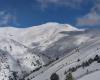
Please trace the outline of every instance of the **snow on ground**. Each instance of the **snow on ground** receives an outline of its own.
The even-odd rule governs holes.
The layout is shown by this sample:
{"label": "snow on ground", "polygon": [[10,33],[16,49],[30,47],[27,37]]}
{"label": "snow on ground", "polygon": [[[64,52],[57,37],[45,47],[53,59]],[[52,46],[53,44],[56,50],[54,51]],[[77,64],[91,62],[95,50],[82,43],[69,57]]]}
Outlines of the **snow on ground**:
{"label": "snow on ground", "polygon": [[[73,27],[67,24],[59,24],[59,23],[46,23],[47,24],[39,25],[39,26],[34,26],[29,28],[14,28],[14,27],[2,27],[0,28],[0,48],[2,50],[2,53],[4,50],[5,54],[8,54],[8,56],[10,56],[10,58],[7,58],[8,61],[7,63],[4,63],[5,65],[4,68],[6,65],[9,65],[10,69],[13,72],[13,71],[20,71],[20,73],[23,73],[24,74],[32,72],[35,69],[45,64],[44,63],[42,59],[43,58],[35,53],[35,54],[33,48],[38,47],[39,46],[41,50],[45,50],[48,45],[52,44],[54,42],[63,37],[63,36],[65,36],[64,34],[60,34],[61,31],[78,31],[79,29]],[[6,76],[8,74],[9,75],[10,74],[10,72],[7,73],[6,71],[4,74],[1,72],[0,78],[2,76],[2,80],[3,78],[6,80],[9,76],[8,75],[6,79],[3,77]],[[4,59],[1,57],[1,60]],[[0,66],[3,67],[3,65]],[[2,76],[2,73],[4,76]],[[9,71],[9,69],[7,69]],[[65,35],[68,36],[68,35]],[[17,69],[19,69],[17,70]],[[11,58],[11,59],[10,59]],[[46,59],[45,59],[46,60]],[[3,69],[2,69],[3,70]]]}
{"label": "snow on ground", "polygon": [[100,71],[96,71],[96,72],[89,74],[77,80],[100,80]]}
{"label": "snow on ground", "polygon": [[[27,80],[29,78],[33,80],[50,80],[50,78],[51,74],[57,72],[55,73],[59,74],[60,80],[65,80],[65,77],[64,72],[70,68],[70,67],[75,66],[78,64],[81,64],[82,62],[88,60],[89,58],[93,58],[96,54],[100,54],[100,48],[99,50],[100,46],[99,44],[100,44],[99,38],[100,39],[99,37],[96,37],[96,38],[89,40],[77,49],[79,49],[79,52],[78,52],[75,50],[72,51],[69,55],[68,57],[68,55],[64,57],[60,60],[59,59],[57,63],[46,70],[40,72],[39,75],[35,75],[34,73],[30,75],[25,79]],[[89,70],[90,68],[90,71],[97,69],[100,69],[100,64],[95,63],[94,62],[91,66],[86,68],[87,69],[81,70],[83,69],[78,69],[76,73],[73,73],[73,74],[75,77],[76,78],[86,73],[88,68]],[[77,60],[79,59],[82,60],[78,63]]]}
{"label": "snow on ground", "polygon": [[[19,42],[24,43],[24,45],[31,45],[32,42],[41,42],[41,44],[42,46],[44,42],[48,40],[51,41],[52,41],[52,38],[54,41],[61,37],[62,37],[61,33],[60,35],[59,32],[64,31],[78,31],[80,30],[67,24],[52,23],[47,23],[45,24],[40,25],[27,28],[18,28],[8,27],[0,28],[0,36],[9,38],[15,40]],[[54,40],[53,38],[56,37],[56,39]]]}
{"label": "snow on ground", "polygon": [[[51,74],[56,72],[59,76],[61,80],[65,80],[65,76],[64,73],[66,69],[67,71],[70,67],[75,66],[82,63],[85,59],[85,61],[92,57],[93,57],[97,54],[100,54],[100,31],[92,30],[84,30],[78,29],[74,27],[67,24],[51,23],[46,23],[46,24],[35,26],[28,28],[18,28],[8,27],[0,28],[0,49],[7,52],[11,58],[11,59],[8,58],[9,63],[8,63],[13,71],[15,66],[16,66],[20,67],[19,68],[21,72],[22,70],[23,74],[27,72],[27,73],[31,73],[29,76],[25,77],[25,80],[29,79],[28,78],[32,80],[50,80],[50,78]],[[73,74],[74,77],[77,78],[86,73],[87,69],[91,70],[100,69],[100,65],[95,62],[89,67],[88,67],[84,70],[80,68],[74,73]],[[44,66],[38,71],[32,73],[32,70],[36,69],[36,68],[40,67],[45,64],[44,61],[50,61],[48,59],[48,57],[50,56],[55,58],[60,55],[61,56],[60,59],[54,62],[48,66]],[[40,56],[38,53],[39,51],[42,52]],[[77,62],[78,59],[80,59],[80,62]],[[15,65],[11,63],[15,63],[17,65]],[[2,72],[0,76],[1,78],[2,74]],[[43,52],[44,54],[44,55],[42,54]],[[9,74],[9,73],[10,72],[6,73]],[[53,57],[52,55],[53,53]],[[43,59],[44,56],[44,60]],[[12,60],[13,58],[13,62]],[[51,61],[51,58],[50,59]],[[5,74],[4,75],[5,77]]]}

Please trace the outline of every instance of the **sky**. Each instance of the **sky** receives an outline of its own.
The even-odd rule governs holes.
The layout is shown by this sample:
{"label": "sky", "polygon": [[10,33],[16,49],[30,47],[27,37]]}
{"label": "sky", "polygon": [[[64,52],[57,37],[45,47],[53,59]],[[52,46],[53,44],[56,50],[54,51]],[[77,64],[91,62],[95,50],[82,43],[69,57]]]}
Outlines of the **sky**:
{"label": "sky", "polygon": [[10,26],[17,27],[29,27],[38,25],[43,24],[49,22],[53,22],[64,23],[68,24],[81,28],[85,27],[86,28],[93,28],[100,27],[100,0],[0,0],[0,27]]}

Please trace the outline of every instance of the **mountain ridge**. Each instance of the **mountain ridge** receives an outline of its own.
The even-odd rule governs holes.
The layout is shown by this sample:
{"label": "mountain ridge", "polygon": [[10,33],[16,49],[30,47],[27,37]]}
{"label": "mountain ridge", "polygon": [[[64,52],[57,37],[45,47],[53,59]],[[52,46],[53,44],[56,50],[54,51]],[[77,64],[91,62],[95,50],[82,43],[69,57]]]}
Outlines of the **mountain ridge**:
{"label": "mountain ridge", "polygon": [[[0,28],[0,48],[3,52],[9,56],[11,56],[14,60],[7,58],[7,60],[11,62],[9,62],[5,63],[11,67],[7,69],[8,72],[10,68],[11,68],[12,72],[9,72],[5,74],[5,72],[2,72],[0,76],[5,75],[7,75],[8,77],[2,77],[2,79],[9,80],[9,73],[10,75],[11,73],[10,77],[13,78],[15,77],[13,73],[17,75],[18,79],[19,80],[19,78],[22,78],[29,75],[33,77],[33,74],[37,74],[42,72],[38,72],[43,70],[43,72],[48,70],[50,68],[51,72],[52,74],[52,70],[51,69],[55,69],[56,70],[55,66],[59,65],[61,68],[60,64],[64,63],[62,61],[64,61],[69,57],[68,55],[76,55],[74,60],[78,59],[76,58],[77,54],[81,56],[83,55],[84,56],[86,54],[81,54],[82,52],[80,54],[78,53],[76,52],[80,52],[79,47],[83,46],[82,47],[82,50],[89,45],[95,43],[93,42],[97,42],[99,45],[99,30],[93,30],[79,29],[72,26],[68,24],[64,24],[56,23],[49,22],[49,23],[44,24],[27,28],[20,28],[8,27]],[[18,65],[18,69],[13,70],[14,63],[17,67]],[[92,47],[93,49],[96,45],[97,47],[97,44],[93,47]],[[73,50],[75,53],[72,54]],[[60,59],[62,63],[58,62],[60,61]],[[52,65],[55,65],[54,68]],[[36,80],[40,80],[38,79],[36,78]],[[2,56],[1,59],[3,59]],[[56,68],[58,69],[57,71],[60,69]],[[21,76],[19,75],[20,73],[21,75]],[[73,59],[72,62],[74,59],[73,57]],[[98,39],[98,43],[97,41]],[[1,64],[0,66],[2,66]],[[51,66],[51,68],[49,67]],[[42,79],[44,80],[44,78]],[[90,51],[90,48],[89,49]]]}

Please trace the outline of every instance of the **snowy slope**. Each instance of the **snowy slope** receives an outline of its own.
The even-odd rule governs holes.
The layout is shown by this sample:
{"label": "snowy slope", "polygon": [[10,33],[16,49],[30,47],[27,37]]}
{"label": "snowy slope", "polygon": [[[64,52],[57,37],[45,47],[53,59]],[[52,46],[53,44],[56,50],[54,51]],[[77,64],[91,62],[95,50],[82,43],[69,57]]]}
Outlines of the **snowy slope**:
{"label": "snowy slope", "polygon": [[[54,46],[58,46],[61,49],[62,52],[59,52],[59,53],[63,53],[66,50],[63,50],[63,49],[72,48],[76,47],[76,45],[78,45],[81,44],[81,42],[84,42],[82,41],[77,44],[76,44],[76,42],[74,42],[74,39],[77,41],[77,39],[73,37],[71,37],[74,38],[74,39],[71,39],[71,41],[65,44],[65,42],[67,40],[67,37],[69,37],[68,41],[69,41],[71,35],[70,35],[70,32],[76,31],[75,32],[80,32],[80,31],[83,31],[79,29],[78,29],[67,24],[59,24],[59,23],[46,23],[46,24],[43,24],[38,26],[29,27],[29,28],[21,28],[19,29],[19,28],[13,28],[13,27],[4,27],[4,28],[0,28],[0,36],[1,36],[1,40],[2,42],[1,42],[1,46],[3,43],[4,42],[5,45],[7,45],[6,47],[8,51],[11,49],[11,45],[8,44],[5,44],[5,41],[7,43],[7,40],[11,43],[13,42],[15,44],[15,43],[18,43],[20,45],[21,44],[23,47],[20,48],[20,47],[17,46],[16,48],[17,48],[17,52],[16,49],[14,48],[14,46],[12,47],[14,49],[12,50],[13,55],[15,53],[16,54],[17,53],[18,54],[20,52],[20,54],[23,54],[23,51],[25,51],[25,49],[27,46],[28,48],[35,49],[32,52],[34,51],[35,54],[38,55],[38,53],[41,53],[41,54],[39,54],[41,56],[41,54],[44,54],[42,55],[43,56],[43,60],[46,57],[46,58],[50,58],[50,57],[57,58],[55,57],[57,55],[57,53],[55,53],[55,51],[58,48]],[[51,50],[51,46],[53,48],[53,45],[56,49],[54,49],[54,52],[51,52],[51,51],[53,51],[53,49]],[[63,48],[64,45],[63,44],[65,44],[66,45],[65,48]],[[4,50],[5,46],[2,46],[2,47]],[[72,46],[68,47],[68,45],[72,45]],[[66,40],[64,39],[65,36]],[[66,32],[69,32],[66,34]],[[82,37],[83,38],[84,37],[85,38],[85,36]],[[63,41],[64,43],[61,43]],[[50,52],[50,53],[47,53],[47,52]],[[54,55],[51,55],[51,53]],[[63,33],[64,31],[65,33]],[[7,46],[9,46],[9,47],[7,47]],[[22,50],[22,48],[24,49]],[[69,51],[69,49],[67,51]],[[20,51],[18,52],[18,50]],[[87,40],[87,37],[86,40]],[[50,50],[50,51],[47,50]],[[48,59],[47,62],[48,62]],[[8,39],[6,40],[6,39]],[[3,41],[3,40],[5,40]],[[73,47],[73,46],[75,46]],[[10,48],[8,49],[8,48]],[[59,55],[60,56],[60,54]],[[43,55],[45,55],[43,56]],[[61,56],[63,56],[61,55]],[[46,56],[44,57],[44,56]],[[44,60],[44,61],[46,61]],[[79,38],[78,38],[79,39]],[[23,48],[24,47],[24,48]],[[50,49],[49,48],[50,48]],[[21,49],[21,50],[20,50]],[[49,54],[50,54],[50,55]]]}
{"label": "snowy slope", "polygon": [[[19,77],[22,78],[22,77],[20,77],[20,76],[26,74],[31,72],[29,71],[31,71],[38,67],[42,65],[42,61],[40,57],[39,59],[39,56],[35,55],[33,52],[29,52],[28,49],[30,49],[21,44],[13,40],[8,39],[4,39],[0,41],[0,47],[2,52],[0,54],[3,54],[4,51],[4,53],[5,54],[1,56],[5,56],[4,55],[7,54],[6,57],[3,57],[1,57],[1,60],[4,61],[3,64],[5,64],[4,67],[6,67],[6,65],[9,66],[10,67],[9,70],[10,68],[9,74],[11,72],[16,72],[21,73],[18,75],[20,75]],[[8,63],[7,61],[6,63],[4,60],[6,58],[7,58]],[[9,80],[7,79],[6,79],[1,75],[0,76],[2,76],[3,77],[2,80],[4,78],[4,80]],[[5,73],[4,72],[4,76],[6,76],[8,73],[7,74]],[[1,65],[1,67],[3,67],[2,63]],[[24,74],[22,75],[22,73],[24,72]],[[8,78],[10,76],[5,77]],[[38,60],[39,63],[37,63]],[[7,57],[9,57],[8,59]],[[2,71],[1,73],[3,73]]]}
{"label": "snowy slope", "polygon": [[[59,76],[61,80],[64,80],[65,78],[64,72],[71,67],[80,64],[85,60],[85,62],[88,58],[93,57],[96,55],[94,54],[99,54],[100,49],[99,51],[100,45],[99,47],[100,41],[100,30],[92,30],[78,29],[68,24],[52,23],[53,22],[48,23],[40,25],[27,28],[23,28],[5,27],[1,27],[0,30],[0,54],[5,53],[7,56],[7,61],[9,62],[3,63],[7,65],[1,65],[1,67],[6,67],[4,66],[9,65],[11,71],[9,71],[9,67],[5,72],[2,71],[3,69],[0,71],[0,78],[5,80],[8,80],[9,75],[12,75],[10,76],[14,77],[13,72],[18,72],[18,77],[17,79],[25,77],[25,80],[29,79],[36,80],[50,80],[50,75],[55,72],[60,75]],[[82,69],[77,69],[80,71],[77,71],[72,75],[76,78],[79,77],[85,73],[88,70],[83,70],[84,73],[83,73],[79,75],[79,74]],[[91,65],[95,66],[95,65],[97,66],[93,69],[100,69],[99,66],[100,65],[95,63],[95,62]],[[80,62],[77,62],[78,59],[80,59]],[[8,75],[5,79],[4,75],[5,76]],[[4,59],[2,56],[1,59]],[[2,76],[3,73],[4,76]]]}
{"label": "snowy slope", "polygon": [[[80,34],[76,36],[78,37],[80,36],[78,43],[79,42],[83,40],[80,38],[82,37],[84,40],[83,41],[86,40],[86,41],[79,46],[77,46],[79,47],[75,49],[68,53],[67,54],[67,55],[63,57],[56,62],[53,63],[55,64],[49,65],[50,67],[45,69],[44,67],[44,70],[40,71],[40,74],[38,71],[38,74],[32,73],[34,74],[32,74],[27,77],[26,76],[26,80],[29,78],[29,79],[36,80],[50,80],[50,76],[54,73],[57,73],[59,75],[60,79],[61,80],[65,80],[66,75],[64,75],[64,72],[68,70],[69,68],[76,67],[78,65],[83,64],[81,63],[85,62],[91,58],[94,58],[96,54],[100,55],[100,37],[99,30],[87,30],[83,33],[85,34]],[[83,69],[82,68],[82,67],[78,69],[74,72],[72,73],[74,77],[75,79],[76,77],[76,79],[81,77],[83,75],[87,74],[87,69],[88,71],[88,73],[94,72],[96,69],[97,71],[100,70],[100,63],[98,63],[94,61],[91,65]],[[84,38],[81,36],[87,36]],[[80,59],[79,63],[78,60],[78,59]]]}
{"label": "snowy slope", "polygon": [[[6,80],[8,79],[10,75],[8,74],[12,74],[12,77],[14,77],[13,72],[19,76],[18,77],[22,78],[24,76],[29,74],[36,69],[39,68],[44,65],[44,60],[49,61],[47,56],[42,54],[40,54],[40,52],[45,50],[47,47],[61,38],[65,36],[69,36],[68,35],[62,34],[60,34],[60,32],[65,31],[79,31],[78,29],[71,26],[67,24],[51,23],[45,23],[47,24],[39,25],[40,26],[35,26],[27,28],[22,28],[6,27],[1,27],[0,30],[0,43],[1,55],[4,51],[4,53],[8,55],[6,57],[8,62],[4,62],[2,63],[6,65],[2,65],[1,63],[1,68],[4,67],[6,67],[7,64],[9,67],[7,70],[8,71],[3,72],[1,71],[6,69],[2,69],[0,72],[1,73],[0,78]],[[5,60],[3,59],[5,58],[1,57],[1,61],[2,59]],[[19,75],[22,74],[21,77]],[[6,77],[6,78],[4,77],[5,75]],[[2,57],[3,56],[5,55],[2,55]],[[16,73],[18,72],[19,74]],[[6,76],[7,75],[9,76]]]}
{"label": "snowy slope", "polygon": [[83,78],[77,80],[99,80],[100,78],[100,71],[98,71],[93,73],[92,73],[83,77]]}
{"label": "snowy slope", "polygon": [[38,44],[36,45],[41,44],[40,46],[45,46],[53,42],[58,40],[60,37],[65,36],[61,34],[59,34],[59,32],[64,31],[78,31],[78,29],[71,26],[67,24],[52,23],[45,23],[47,24],[38,25],[40,26],[35,26],[28,28],[19,28],[21,29],[10,27],[0,28],[0,34],[1,34],[0,36],[8,38],[13,39],[19,42],[24,43],[24,45],[32,47],[34,47],[34,43],[35,45],[36,43]]}

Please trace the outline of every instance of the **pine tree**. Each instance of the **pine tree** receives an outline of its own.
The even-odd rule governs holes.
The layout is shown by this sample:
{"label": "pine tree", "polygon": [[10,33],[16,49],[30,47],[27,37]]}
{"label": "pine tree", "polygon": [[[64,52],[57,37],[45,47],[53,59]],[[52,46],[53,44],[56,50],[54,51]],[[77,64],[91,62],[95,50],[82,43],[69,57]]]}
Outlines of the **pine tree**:
{"label": "pine tree", "polygon": [[53,73],[50,78],[50,80],[59,80],[59,76],[55,73]]}
{"label": "pine tree", "polygon": [[99,57],[97,54],[94,58],[94,61],[96,61],[100,58]]}
{"label": "pine tree", "polygon": [[91,57],[88,61],[89,65],[90,64],[94,61],[93,60]]}
{"label": "pine tree", "polygon": [[65,80],[74,80],[74,79],[72,75],[72,73],[68,73]]}

